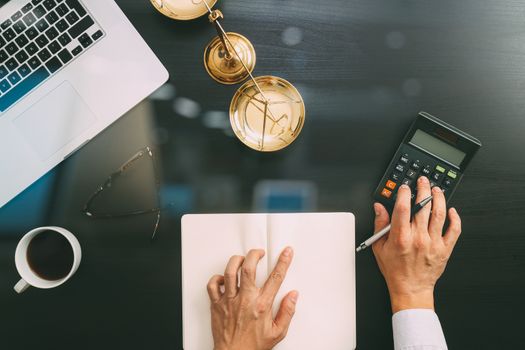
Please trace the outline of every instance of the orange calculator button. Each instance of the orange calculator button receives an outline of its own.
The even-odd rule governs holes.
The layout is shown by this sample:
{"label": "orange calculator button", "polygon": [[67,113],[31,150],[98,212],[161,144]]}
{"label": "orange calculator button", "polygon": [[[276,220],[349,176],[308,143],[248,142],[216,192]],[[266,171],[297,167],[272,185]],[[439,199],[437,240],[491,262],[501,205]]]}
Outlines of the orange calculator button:
{"label": "orange calculator button", "polygon": [[386,198],[390,198],[392,194],[392,192],[386,188],[384,188],[381,193],[382,196]]}
{"label": "orange calculator button", "polygon": [[386,184],[386,187],[390,189],[390,190],[394,190],[396,187],[397,185],[398,184],[390,180],[388,180]]}

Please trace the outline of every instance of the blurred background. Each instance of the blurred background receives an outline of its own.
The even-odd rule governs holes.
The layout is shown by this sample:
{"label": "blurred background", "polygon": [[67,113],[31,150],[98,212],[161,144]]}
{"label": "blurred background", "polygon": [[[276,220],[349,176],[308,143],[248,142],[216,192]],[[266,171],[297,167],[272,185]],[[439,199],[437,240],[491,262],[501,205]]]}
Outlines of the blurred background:
{"label": "blurred background", "polygon": [[[209,78],[202,64],[204,47],[216,34],[206,17],[187,22],[176,22],[157,13],[147,0],[116,1],[170,72],[170,81],[87,145],[0,210],[0,324],[2,349],[181,349],[180,218],[184,213],[251,212],[352,211],[357,217],[356,241],[361,241],[372,232],[372,194],[405,132],[420,110],[427,111],[480,139],[484,144],[451,202],[463,217],[464,233],[436,292],[436,305],[451,349],[519,348],[524,342],[525,243],[525,159],[519,152],[524,148],[525,34],[525,1],[467,0],[420,1],[402,0],[218,0],[217,7],[225,14],[224,29],[241,33],[251,40],[258,55],[254,75],[277,75],[295,84],[306,102],[306,122],[300,137],[289,147],[276,153],[260,153],[249,149],[236,139],[229,124],[229,103],[239,85],[223,86]],[[51,290],[31,289],[19,296],[12,289],[18,278],[14,264],[16,242],[30,229],[42,225],[64,226],[79,238],[84,256],[77,274],[62,287]],[[357,340],[359,349],[392,349],[391,314],[386,287],[370,252],[357,255]],[[156,238],[151,240],[157,215],[153,214],[111,219],[90,219],[81,212],[88,199],[112,173],[145,146],[153,148],[154,157],[142,157],[92,203],[94,208],[106,212],[155,208],[159,201],[164,208]]]}

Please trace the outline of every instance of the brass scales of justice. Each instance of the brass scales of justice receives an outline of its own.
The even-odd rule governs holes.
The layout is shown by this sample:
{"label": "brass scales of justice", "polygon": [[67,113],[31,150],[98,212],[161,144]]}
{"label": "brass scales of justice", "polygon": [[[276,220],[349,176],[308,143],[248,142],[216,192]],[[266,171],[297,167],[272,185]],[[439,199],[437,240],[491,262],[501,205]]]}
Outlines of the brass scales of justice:
{"label": "brass scales of justice", "polygon": [[305,119],[305,107],[303,99],[298,91],[291,83],[279,77],[269,75],[254,77],[252,73],[255,67],[256,55],[254,47],[247,38],[237,33],[225,31],[220,22],[224,17],[221,11],[212,8],[218,0],[150,0],[157,10],[163,14],[175,20],[191,20],[207,14],[210,23],[214,24],[218,34],[205,48],[204,57],[204,65],[209,75],[219,83],[230,85],[240,83],[249,78],[237,91],[231,101],[229,112],[231,125],[236,136],[247,146],[257,151],[268,152],[281,150],[293,142],[298,136],[302,129]]}

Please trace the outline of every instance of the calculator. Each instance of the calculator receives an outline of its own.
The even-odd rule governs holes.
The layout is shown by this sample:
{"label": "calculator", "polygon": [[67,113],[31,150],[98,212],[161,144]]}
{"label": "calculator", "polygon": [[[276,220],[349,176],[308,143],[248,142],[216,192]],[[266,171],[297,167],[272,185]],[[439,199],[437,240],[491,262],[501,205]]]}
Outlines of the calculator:
{"label": "calculator", "polygon": [[419,176],[426,176],[430,181],[432,187],[438,186],[443,190],[447,203],[457,188],[469,163],[481,146],[481,142],[477,139],[462,131],[425,112],[420,112],[405,137],[394,156],[382,179],[374,193],[374,199],[382,204],[391,212],[394,206],[398,188],[404,183],[412,189],[412,203],[413,205],[416,193],[416,182]]}

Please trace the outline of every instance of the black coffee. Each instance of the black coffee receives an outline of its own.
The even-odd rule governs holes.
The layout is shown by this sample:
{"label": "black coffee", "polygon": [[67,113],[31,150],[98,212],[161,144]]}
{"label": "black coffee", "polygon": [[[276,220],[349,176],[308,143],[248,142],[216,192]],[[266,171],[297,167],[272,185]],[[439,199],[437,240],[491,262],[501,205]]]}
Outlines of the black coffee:
{"label": "black coffee", "polygon": [[54,231],[43,231],[34,237],[29,244],[27,251],[27,258],[30,268],[40,277],[47,280],[57,280],[67,276],[72,268],[74,260],[73,249],[66,237]]}

